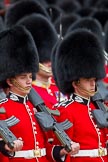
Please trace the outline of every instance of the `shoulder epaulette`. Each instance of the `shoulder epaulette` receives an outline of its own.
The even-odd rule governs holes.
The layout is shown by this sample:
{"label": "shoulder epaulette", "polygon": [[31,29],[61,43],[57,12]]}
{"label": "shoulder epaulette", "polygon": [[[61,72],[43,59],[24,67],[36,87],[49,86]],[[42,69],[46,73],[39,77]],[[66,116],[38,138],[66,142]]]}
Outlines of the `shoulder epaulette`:
{"label": "shoulder epaulette", "polygon": [[4,103],[8,101],[8,98],[5,98],[0,100],[0,104]]}
{"label": "shoulder epaulette", "polygon": [[66,108],[67,106],[74,102],[74,100],[72,99],[68,99],[66,100],[56,104],[55,107],[60,107],[61,106]]}

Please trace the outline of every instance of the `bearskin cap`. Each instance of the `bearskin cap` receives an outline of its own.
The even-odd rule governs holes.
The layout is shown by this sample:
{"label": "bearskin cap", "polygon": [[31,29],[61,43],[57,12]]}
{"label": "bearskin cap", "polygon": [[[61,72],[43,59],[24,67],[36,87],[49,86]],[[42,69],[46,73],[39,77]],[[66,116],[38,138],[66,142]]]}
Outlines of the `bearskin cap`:
{"label": "bearskin cap", "polygon": [[62,36],[66,36],[65,35],[67,31],[70,26],[71,25],[75,22],[80,19],[80,15],[79,17],[78,14],[71,14],[67,15],[64,15],[60,17],[58,17],[54,23],[54,25],[56,29],[58,34],[60,34],[60,23],[62,26]]}
{"label": "bearskin cap", "polygon": [[86,17],[81,19],[80,19],[74,22],[69,28],[67,32],[67,33],[79,28],[83,28],[82,29],[84,28],[89,30],[95,34],[96,34],[96,35],[101,42],[103,43],[104,38],[103,35],[103,30],[102,26],[98,20],[94,18],[90,17]]}
{"label": "bearskin cap", "polygon": [[76,11],[80,8],[81,8],[81,6],[79,2],[78,1],[66,0],[61,0],[63,1],[59,1],[57,2],[57,6],[59,6],[65,13],[66,14],[74,13]]}
{"label": "bearskin cap", "polygon": [[53,47],[57,41],[58,39],[57,33],[53,25],[48,19],[43,16],[39,14],[33,14],[31,15],[26,17],[22,19],[17,23],[23,25],[31,32],[31,33],[33,37],[38,50],[39,58],[39,62],[44,63],[42,62],[50,61],[51,57],[51,52]]}
{"label": "bearskin cap", "polygon": [[91,32],[85,29],[77,29],[67,35],[61,42],[57,50],[55,61],[56,63],[55,68],[56,66],[56,73],[57,83],[59,88],[61,92],[65,94],[74,92],[73,91],[72,86],[72,81],[76,81],[83,77],[84,78],[90,78],[94,77],[97,79],[101,79],[105,77],[104,60],[104,53],[103,48],[100,42],[96,36]]}
{"label": "bearskin cap", "polygon": [[94,10],[91,14],[90,16],[98,20],[101,24],[104,29],[104,26],[108,19],[108,10],[106,9],[97,9],[99,10]]}
{"label": "bearskin cap", "polygon": [[17,26],[10,29],[8,29],[0,33],[0,81],[3,81],[7,79],[8,78],[13,77],[19,74],[27,72],[35,73],[38,72],[39,66],[39,62],[38,53],[32,36],[28,30],[25,27],[21,26]]}
{"label": "bearskin cap", "polygon": [[20,1],[19,1],[11,5],[10,6],[7,10],[5,16],[5,23],[7,27],[12,27],[14,25],[22,18],[33,13],[37,13],[41,14],[49,19],[50,19],[50,18],[47,12],[43,6],[37,1],[33,0],[22,0]]}

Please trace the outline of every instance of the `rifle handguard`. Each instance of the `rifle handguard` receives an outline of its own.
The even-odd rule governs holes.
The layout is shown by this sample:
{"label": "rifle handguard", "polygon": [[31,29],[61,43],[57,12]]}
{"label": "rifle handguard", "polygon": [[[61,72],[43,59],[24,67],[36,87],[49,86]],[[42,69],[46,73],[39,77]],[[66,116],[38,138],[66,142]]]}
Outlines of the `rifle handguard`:
{"label": "rifle handguard", "polygon": [[37,112],[35,115],[35,116],[37,119],[42,128],[46,131],[51,130],[53,130],[56,135],[57,136],[59,140],[67,151],[70,152],[71,150],[71,144],[70,146],[71,140],[68,136],[64,131],[64,130],[69,129],[72,125],[72,123],[67,120],[63,122],[59,123],[55,122],[53,118],[50,116],[52,115],[50,115],[45,112]]}
{"label": "rifle handguard", "polygon": [[[9,148],[13,149],[14,145],[13,141],[15,141],[17,139],[15,135],[8,129],[8,127],[12,126],[18,123],[19,121],[19,119],[13,116],[11,116],[11,117],[5,120],[0,120],[0,136],[2,137],[6,144],[8,144]],[[3,109],[5,109],[4,107]]]}

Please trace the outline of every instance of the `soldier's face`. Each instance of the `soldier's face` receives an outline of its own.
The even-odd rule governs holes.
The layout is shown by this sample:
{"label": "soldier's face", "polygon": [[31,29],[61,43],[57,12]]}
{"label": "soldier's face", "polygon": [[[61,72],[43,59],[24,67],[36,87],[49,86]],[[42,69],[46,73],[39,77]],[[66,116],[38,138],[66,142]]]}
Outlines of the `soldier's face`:
{"label": "soldier's face", "polygon": [[15,93],[19,95],[24,96],[28,94],[30,92],[32,84],[32,73],[23,73],[19,75],[18,74],[15,78],[11,78],[10,81],[10,90]]}
{"label": "soldier's face", "polygon": [[80,79],[76,84],[74,81],[73,87],[74,85],[75,93],[76,93],[82,96],[82,97],[89,98],[89,97],[94,95],[95,94],[96,82],[96,78],[88,78],[90,79],[84,78],[80,78]]}
{"label": "soldier's face", "polygon": [[52,76],[51,62],[49,61],[50,62],[45,62],[41,64],[40,63],[39,70],[38,75],[39,75],[44,78],[48,78],[47,79],[51,76]]}

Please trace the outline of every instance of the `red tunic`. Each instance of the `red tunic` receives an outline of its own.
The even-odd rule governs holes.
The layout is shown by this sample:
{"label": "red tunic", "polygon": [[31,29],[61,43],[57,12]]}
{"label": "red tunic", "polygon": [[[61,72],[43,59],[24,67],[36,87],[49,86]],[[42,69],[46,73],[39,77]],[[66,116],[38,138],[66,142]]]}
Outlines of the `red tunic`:
{"label": "red tunic", "polygon": [[55,80],[54,81],[53,77],[49,77],[48,82],[49,84],[47,90],[50,95],[55,97],[57,102],[60,102],[66,100],[68,97],[65,95],[64,95],[61,93],[56,85]]}
{"label": "red tunic", "polygon": [[46,106],[50,108],[52,108],[53,105],[57,103],[56,97],[50,93],[48,86],[48,85],[43,84],[40,82],[36,80],[37,81],[33,82],[33,86],[32,84],[33,87],[38,93],[42,98],[45,103]]}
{"label": "red tunic", "polygon": [[[45,137],[44,133],[40,127],[34,115],[34,111],[33,106],[27,99],[27,97],[24,98],[11,94],[9,99],[2,100],[0,107],[4,107],[6,110],[6,114],[0,114],[0,120],[3,120],[8,118],[12,116],[13,115],[19,119],[20,121],[20,122],[10,128],[10,129],[14,134],[17,138],[20,137],[23,139],[24,143],[23,149],[21,150],[29,150],[41,148],[48,148],[47,150],[49,151],[46,153],[51,155],[52,147],[45,141]],[[9,159],[0,154],[0,162],[26,162],[24,161],[32,162],[50,162],[54,160],[48,160],[48,159],[47,155],[42,157],[29,159],[19,158],[9,158]]]}
{"label": "red tunic", "polygon": [[[91,101],[82,98],[78,96],[74,95],[72,96],[71,96],[70,100],[65,101],[58,105],[57,106],[59,110],[61,113],[60,117],[57,120],[60,122],[65,120],[66,119],[67,119],[73,123],[73,126],[69,129],[66,131],[70,138],[74,141],[79,143],[80,145],[80,149],[83,150],[88,150],[97,149],[101,147],[106,148],[107,134],[106,129],[100,129],[97,127],[96,126],[95,120],[94,120],[92,115],[91,114],[92,110],[96,109],[92,103],[88,103]],[[73,157],[67,156],[66,162],[108,162],[108,154],[107,156],[97,157]]]}
{"label": "red tunic", "polygon": [[108,84],[108,65],[106,63],[105,67],[106,75],[104,79],[103,80],[104,83],[107,84]]}
{"label": "red tunic", "polygon": [[62,95],[57,87],[53,78],[51,76],[48,81],[48,84],[47,85],[43,84],[40,82],[36,80],[35,82],[34,80],[32,87],[33,85],[33,87],[38,93],[42,98],[44,100],[45,104],[48,108],[53,109],[51,108],[55,105],[54,104],[58,103],[58,102],[63,100],[66,99],[66,96]]}

